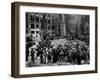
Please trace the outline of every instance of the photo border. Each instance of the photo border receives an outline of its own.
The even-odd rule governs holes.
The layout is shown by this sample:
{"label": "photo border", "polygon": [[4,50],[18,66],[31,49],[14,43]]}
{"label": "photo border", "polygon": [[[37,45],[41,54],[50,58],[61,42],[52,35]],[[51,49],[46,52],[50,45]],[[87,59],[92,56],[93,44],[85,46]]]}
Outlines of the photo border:
{"label": "photo border", "polygon": [[[23,2],[13,2],[11,5],[11,17],[12,15],[11,20],[11,27],[12,25],[11,30],[12,28],[11,33],[11,76],[16,78],[31,77],[35,77],[48,76],[52,76],[65,75],[80,74],[93,73],[97,73],[98,69],[97,71],[97,48],[98,50],[97,43],[98,45],[97,41],[98,39],[97,35],[98,37],[97,32],[97,23],[98,25],[97,20],[97,7],[95,6],[86,6],[74,5],[70,5],[54,4],[39,3]],[[48,73],[36,74],[26,74],[20,75],[19,73],[20,71],[19,62],[20,61],[19,58],[20,57],[19,54],[20,45],[19,47],[20,43],[19,45],[20,41],[19,43],[20,39],[20,32],[19,23],[20,25],[19,16],[20,16],[19,11],[20,6],[32,6],[47,7],[52,7],[63,8],[67,8],[80,9],[95,10],[95,70],[83,71],[67,72]]]}

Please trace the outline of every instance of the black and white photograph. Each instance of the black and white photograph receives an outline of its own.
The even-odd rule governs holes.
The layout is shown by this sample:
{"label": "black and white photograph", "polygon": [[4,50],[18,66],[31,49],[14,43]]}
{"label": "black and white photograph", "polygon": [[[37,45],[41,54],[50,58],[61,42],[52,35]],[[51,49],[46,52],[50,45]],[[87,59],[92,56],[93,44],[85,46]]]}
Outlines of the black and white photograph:
{"label": "black and white photograph", "polygon": [[25,51],[26,49],[25,61],[26,59],[25,63],[26,67],[30,67],[51,66],[58,66],[79,65],[89,65],[90,63],[90,15],[80,14],[67,14],[49,13],[40,13],[30,12],[26,12],[25,15],[26,33],[25,37],[26,39],[25,46],[26,44]]}

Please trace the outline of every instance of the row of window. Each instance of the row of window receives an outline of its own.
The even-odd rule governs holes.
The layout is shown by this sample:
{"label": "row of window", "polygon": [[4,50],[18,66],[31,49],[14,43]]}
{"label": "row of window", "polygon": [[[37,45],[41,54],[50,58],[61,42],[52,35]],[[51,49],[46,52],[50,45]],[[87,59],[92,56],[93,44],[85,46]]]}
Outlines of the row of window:
{"label": "row of window", "polygon": [[33,21],[39,22],[39,17],[36,17],[36,18],[33,16],[31,16],[31,21],[35,22]]}
{"label": "row of window", "polygon": [[51,19],[45,19],[41,18],[41,19],[38,17],[34,17],[32,14],[30,18],[31,22],[37,22],[37,23],[41,22],[45,22],[49,24],[51,23]]}
{"label": "row of window", "polygon": [[[35,28],[41,28],[39,27],[39,24],[36,25],[35,24],[31,24],[31,27],[32,29],[35,29]],[[35,27],[36,26],[36,27]]]}
{"label": "row of window", "polygon": [[38,33],[39,35],[39,31],[33,31],[30,32],[33,34],[35,34],[35,33],[36,32],[37,35]]}
{"label": "row of window", "polygon": [[[31,29],[35,29],[40,28],[40,25],[38,24],[34,25],[36,24],[31,24]],[[46,27],[48,28],[49,31],[51,28],[51,27],[51,26]],[[52,27],[52,29],[54,29],[54,27]],[[42,27],[42,26],[41,25],[41,27]]]}

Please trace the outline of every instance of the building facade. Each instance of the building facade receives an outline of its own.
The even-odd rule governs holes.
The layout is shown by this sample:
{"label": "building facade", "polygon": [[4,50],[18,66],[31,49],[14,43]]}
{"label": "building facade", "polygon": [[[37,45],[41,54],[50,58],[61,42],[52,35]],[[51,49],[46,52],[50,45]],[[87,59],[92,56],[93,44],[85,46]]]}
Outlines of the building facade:
{"label": "building facade", "polygon": [[30,36],[30,34],[33,38],[34,39],[41,40],[45,34],[49,34],[49,36],[51,36],[56,39],[62,38],[66,38],[68,39],[74,36],[79,37],[83,36],[84,38],[87,34],[87,37],[89,37],[89,16],[87,15],[81,15],[65,14],[55,14],[51,13],[53,14],[47,13],[36,13],[28,12],[30,13],[26,13],[26,36]]}

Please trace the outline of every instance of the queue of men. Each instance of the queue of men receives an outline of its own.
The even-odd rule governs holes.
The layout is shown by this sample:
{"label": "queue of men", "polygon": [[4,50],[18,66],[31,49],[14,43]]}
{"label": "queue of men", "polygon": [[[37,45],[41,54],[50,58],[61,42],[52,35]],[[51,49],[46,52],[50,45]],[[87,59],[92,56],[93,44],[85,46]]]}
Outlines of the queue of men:
{"label": "queue of men", "polygon": [[[59,45],[55,48],[52,46],[48,47],[44,47],[40,45],[35,46],[37,47],[28,47],[27,50],[26,55],[27,53],[26,57],[26,61],[28,61],[28,57],[30,53],[31,59],[31,60],[35,66],[35,64],[40,64],[53,65],[51,64],[62,65],[64,63],[76,64],[79,65],[88,63],[89,65],[89,47],[87,45],[78,43],[79,42],[69,42],[71,43],[67,43],[64,45]],[[34,46],[36,44],[32,45]]]}

